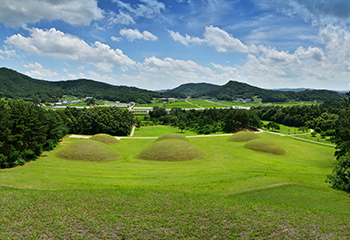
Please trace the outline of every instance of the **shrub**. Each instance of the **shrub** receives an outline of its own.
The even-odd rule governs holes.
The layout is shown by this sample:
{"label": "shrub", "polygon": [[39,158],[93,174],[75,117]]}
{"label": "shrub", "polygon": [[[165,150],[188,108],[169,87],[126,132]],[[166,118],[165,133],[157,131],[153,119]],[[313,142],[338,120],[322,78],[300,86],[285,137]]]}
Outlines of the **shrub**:
{"label": "shrub", "polygon": [[286,151],[282,148],[273,142],[267,141],[263,139],[255,139],[245,144],[244,147],[252,150],[269,153],[277,155],[282,155],[286,154]]}

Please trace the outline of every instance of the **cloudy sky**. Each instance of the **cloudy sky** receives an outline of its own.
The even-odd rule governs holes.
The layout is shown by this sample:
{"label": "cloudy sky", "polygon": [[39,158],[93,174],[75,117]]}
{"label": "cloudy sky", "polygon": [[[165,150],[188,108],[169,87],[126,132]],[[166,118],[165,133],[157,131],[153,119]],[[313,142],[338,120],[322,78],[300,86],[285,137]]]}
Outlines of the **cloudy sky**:
{"label": "cloudy sky", "polygon": [[92,79],[116,85],[135,86],[152,90],[173,88],[181,84],[191,82],[207,82],[221,85],[230,80],[234,80],[265,88],[295,88],[304,87],[321,89],[350,90],[350,0],[131,0],[1,0],[0,10],[0,66],[7,67],[35,78],[50,80],[63,80],[83,78]]}

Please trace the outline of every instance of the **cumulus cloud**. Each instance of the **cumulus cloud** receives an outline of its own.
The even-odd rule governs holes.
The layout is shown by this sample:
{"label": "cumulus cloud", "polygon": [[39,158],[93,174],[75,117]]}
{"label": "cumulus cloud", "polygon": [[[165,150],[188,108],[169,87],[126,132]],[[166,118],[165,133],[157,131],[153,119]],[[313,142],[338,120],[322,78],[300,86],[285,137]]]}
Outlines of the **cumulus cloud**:
{"label": "cumulus cloud", "polygon": [[133,42],[134,40],[141,39],[147,41],[155,41],[159,38],[157,37],[151,33],[147,31],[143,31],[142,33],[137,29],[123,29],[120,31],[120,35],[123,36],[125,36],[129,41]]}
{"label": "cumulus cloud", "polygon": [[145,18],[152,19],[157,17],[161,17],[163,11],[167,10],[164,4],[165,3],[159,2],[156,0],[141,0],[141,4],[135,4],[133,5],[129,3],[126,3],[120,0],[112,0],[117,4],[120,9],[118,14],[111,14],[109,19],[109,23],[112,24],[117,24],[115,23],[127,25],[131,24],[135,24],[135,19],[141,18]]}
{"label": "cumulus cloud", "polygon": [[174,41],[177,41],[181,43],[186,46],[188,46],[190,42],[191,43],[197,43],[199,44],[205,41],[206,40],[201,39],[197,37],[192,37],[186,34],[186,36],[185,37],[180,34],[179,32],[175,32],[170,30],[168,30],[168,32]]}
{"label": "cumulus cloud", "polygon": [[83,40],[75,36],[64,33],[53,28],[49,30],[45,30],[34,28],[30,30],[30,37],[25,37],[20,34],[13,35],[5,40],[5,43],[12,45],[17,48],[39,56],[49,56],[80,61],[94,65],[100,70],[110,72],[115,64],[122,65],[133,65],[136,63],[123,53],[120,49],[112,49],[107,45],[97,41],[92,45],[90,45]]}
{"label": "cumulus cloud", "polygon": [[202,43],[206,43],[210,46],[214,47],[218,52],[224,52],[237,51],[246,53],[249,52],[256,52],[257,48],[253,45],[251,46],[247,46],[241,42],[241,41],[225,31],[217,27],[207,26],[205,30],[203,39],[196,37],[192,37],[186,34],[185,38],[180,33],[172,31],[167,30],[174,41],[178,41],[187,46],[191,43],[195,43],[199,44]]}
{"label": "cumulus cloud", "polygon": [[6,46],[4,46],[4,50],[1,50],[0,48],[0,59],[4,59],[3,60],[12,58],[13,57],[17,57],[16,51],[14,50],[8,50]]}
{"label": "cumulus cloud", "polygon": [[25,64],[24,67],[32,69],[32,70],[25,72],[25,74],[34,78],[45,78],[50,77],[48,78],[54,77],[59,75],[57,73],[52,71],[49,69],[45,69],[40,63],[36,62],[35,63]]}
{"label": "cumulus cloud", "polygon": [[58,1],[54,0],[2,0],[0,7],[0,22],[6,23],[6,25],[23,26],[29,23],[36,23],[42,19],[55,20],[61,20],[70,24],[76,25],[79,24],[88,25],[93,20],[97,20],[103,18],[103,10],[98,7],[96,0],[62,0]]}

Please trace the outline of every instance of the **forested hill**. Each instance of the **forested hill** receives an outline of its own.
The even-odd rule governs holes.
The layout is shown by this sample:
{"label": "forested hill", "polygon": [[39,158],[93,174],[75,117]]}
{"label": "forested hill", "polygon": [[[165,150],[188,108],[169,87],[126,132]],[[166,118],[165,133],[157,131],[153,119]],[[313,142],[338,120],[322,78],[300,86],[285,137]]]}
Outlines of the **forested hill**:
{"label": "forested hill", "polygon": [[194,94],[191,96],[194,98],[202,97],[205,98],[213,98],[221,100],[234,100],[238,98],[252,99],[255,96],[262,98],[262,102],[284,102],[290,100],[311,101],[342,100],[344,95],[333,91],[325,90],[308,90],[296,92],[294,91],[284,91],[268,90],[252,86],[248,84],[235,81],[229,81],[228,83],[216,89],[204,93]]}
{"label": "forested hill", "polygon": [[208,92],[216,89],[220,87],[221,86],[217,85],[206,83],[186,83],[188,84],[183,84],[167,92],[180,93],[187,95],[187,96],[191,96],[194,94],[200,94]]}
{"label": "forested hill", "polygon": [[83,97],[93,97],[106,100],[126,102],[135,101],[141,103],[149,102],[155,97],[159,98],[163,97],[166,98],[170,97],[181,98],[186,98],[184,94],[173,92],[160,93],[137,88],[136,87],[116,86],[96,81],[84,79],[63,81],[59,81],[55,82],[35,79],[7,68],[0,68],[0,98],[12,98],[16,99],[20,98],[37,103],[42,102],[51,102],[56,101],[64,95],[72,95],[80,98]]}

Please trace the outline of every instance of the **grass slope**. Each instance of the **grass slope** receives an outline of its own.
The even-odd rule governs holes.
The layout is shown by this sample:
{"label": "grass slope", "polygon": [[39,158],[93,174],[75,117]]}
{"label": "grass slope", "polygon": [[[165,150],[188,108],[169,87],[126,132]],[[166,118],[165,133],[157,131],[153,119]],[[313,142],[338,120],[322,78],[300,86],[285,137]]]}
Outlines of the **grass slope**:
{"label": "grass slope", "polygon": [[70,160],[74,160],[91,161],[95,162],[108,161],[116,160],[120,158],[120,157],[114,150],[110,148],[105,144],[101,142],[88,140],[80,140],[82,141],[75,142],[61,148],[56,154],[58,157]]}
{"label": "grass slope", "polygon": [[283,155],[287,153],[285,150],[273,142],[264,140],[265,139],[254,139],[256,140],[252,140],[244,145],[245,148],[251,149],[257,151],[264,152],[276,155]]}
{"label": "grass slope", "polygon": [[90,137],[91,140],[93,140],[101,142],[107,144],[117,144],[118,142],[118,140],[114,137],[108,134],[97,134],[95,135]]}
{"label": "grass slope", "polygon": [[168,134],[165,134],[157,138],[156,141],[160,141],[170,139],[177,139],[187,141],[189,140],[184,136],[180,134],[170,133],[166,133]]}
{"label": "grass slope", "polygon": [[163,139],[163,140],[156,142],[149,147],[142,151],[137,157],[138,158],[147,160],[170,161],[183,161],[203,158],[206,156],[205,153],[190,143],[185,141],[182,139]]}
{"label": "grass slope", "polygon": [[240,132],[233,135],[228,138],[227,141],[236,142],[246,142],[250,141],[254,139],[258,139],[261,137],[256,134],[252,132],[246,131],[242,131],[244,132]]}
{"label": "grass slope", "polygon": [[[70,239],[93,239],[97,238],[132,239],[215,239],[349,239],[350,201],[346,193],[331,189],[325,182],[326,175],[331,173],[334,166],[334,148],[301,141],[266,133],[260,133],[261,139],[274,142],[287,151],[287,155],[272,155],[244,148],[245,142],[228,142],[226,137],[211,137],[191,138],[189,142],[207,154],[206,158],[189,161],[168,162],[164,161],[145,161],[136,158],[137,153],[154,144],[154,139],[123,139],[117,144],[107,146],[120,154],[122,158],[118,161],[97,162],[68,160],[57,157],[56,152],[72,143],[85,140],[65,138],[62,145],[21,167],[0,170],[0,209],[0,239],[16,238],[29,239],[47,238]],[[152,127],[155,131],[164,132],[163,128]]]}

